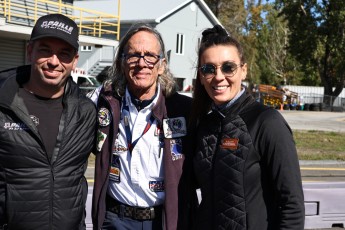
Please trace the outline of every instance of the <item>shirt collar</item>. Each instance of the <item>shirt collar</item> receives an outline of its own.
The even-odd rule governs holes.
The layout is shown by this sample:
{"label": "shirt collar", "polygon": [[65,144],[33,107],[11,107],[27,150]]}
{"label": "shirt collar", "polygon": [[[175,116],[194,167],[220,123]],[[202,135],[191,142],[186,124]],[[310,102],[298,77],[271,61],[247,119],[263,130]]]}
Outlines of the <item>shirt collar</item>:
{"label": "shirt collar", "polygon": [[223,110],[224,109],[229,107],[235,103],[238,99],[245,91],[245,87],[242,87],[241,91],[237,93],[237,94],[233,99],[228,102],[218,106],[214,104],[214,101],[212,104],[212,110],[219,111]]}

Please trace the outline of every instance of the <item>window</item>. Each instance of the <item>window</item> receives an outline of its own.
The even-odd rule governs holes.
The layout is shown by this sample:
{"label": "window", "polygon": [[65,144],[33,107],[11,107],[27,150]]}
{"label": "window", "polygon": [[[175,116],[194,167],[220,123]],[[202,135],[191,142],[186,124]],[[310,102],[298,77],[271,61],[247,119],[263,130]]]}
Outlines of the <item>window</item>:
{"label": "window", "polygon": [[179,33],[177,34],[176,47],[176,54],[183,54],[184,49],[183,45],[184,47],[184,35]]}
{"label": "window", "polygon": [[81,51],[92,51],[92,46],[81,46]]}

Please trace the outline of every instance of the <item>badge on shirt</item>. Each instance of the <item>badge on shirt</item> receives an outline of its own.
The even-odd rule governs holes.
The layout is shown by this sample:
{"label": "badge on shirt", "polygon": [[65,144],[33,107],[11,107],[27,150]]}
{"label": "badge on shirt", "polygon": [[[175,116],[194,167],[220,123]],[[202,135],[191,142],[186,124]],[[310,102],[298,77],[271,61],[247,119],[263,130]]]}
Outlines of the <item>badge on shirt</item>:
{"label": "badge on shirt", "polygon": [[109,125],[111,120],[111,118],[110,111],[106,108],[102,107],[104,108],[100,108],[100,110],[98,112],[98,119],[99,125],[104,127]]}
{"label": "badge on shirt", "polygon": [[153,192],[163,192],[164,190],[164,181],[149,181],[149,189]]}
{"label": "badge on shirt", "polygon": [[107,136],[108,135],[104,133],[99,130],[97,132],[97,147],[96,145],[97,151],[101,151],[103,145]]}
{"label": "badge on shirt", "polygon": [[176,117],[178,118],[173,118],[163,119],[163,130],[165,138],[175,138],[185,136],[187,133],[186,125],[186,121],[184,117]]}
{"label": "badge on shirt", "polygon": [[220,147],[224,149],[227,149],[234,150],[238,149],[238,145],[239,139],[237,138],[223,138],[221,141],[221,145]]}
{"label": "badge on shirt", "polygon": [[109,175],[111,180],[116,183],[119,183],[120,181],[120,173],[121,169],[120,160],[118,155],[113,154],[111,166],[110,171],[110,175]]}
{"label": "badge on shirt", "polygon": [[182,151],[182,140],[180,139],[173,139],[171,140],[170,141],[170,148],[172,159],[173,161],[177,160],[182,159],[183,156]]}

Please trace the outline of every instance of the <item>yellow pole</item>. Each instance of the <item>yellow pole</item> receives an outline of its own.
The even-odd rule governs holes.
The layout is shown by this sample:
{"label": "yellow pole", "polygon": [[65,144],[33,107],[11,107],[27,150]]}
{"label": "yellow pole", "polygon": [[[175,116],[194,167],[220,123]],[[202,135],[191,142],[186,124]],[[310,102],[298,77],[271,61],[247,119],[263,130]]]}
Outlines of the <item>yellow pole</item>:
{"label": "yellow pole", "polygon": [[34,11],[34,23],[36,23],[37,19],[37,7],[38,3],[36,2],[39,0],[35,0]]}
{"label": "yellow pole", "polygon": [[4,0],[4,15],[6,18],[7,14],[7,0]]}
{"label": "yellow pole", "polygon": [[8,5],[8,20],[10,23],[11,19],[11,1],[9,0]]}
{"label": "yellow pole", "polygon": [[101,34],[102,24],[101,26],[102,21],[102,17],[100,15],[98,21],[99,19],[99,26],[98,37],[102,37],[101,36],[102,32]]}
{"label": "yellow pole", "polygon": [[121,39],[120,38],[120,1],[122,0],[118,0],[118,17],[117,21],[118,19],[117,32],[117,40]]}
{"label": "yellow pole", "polygon": [[61,15],[61,10],[62,2],[63,1],[59,0],[59,12]]}

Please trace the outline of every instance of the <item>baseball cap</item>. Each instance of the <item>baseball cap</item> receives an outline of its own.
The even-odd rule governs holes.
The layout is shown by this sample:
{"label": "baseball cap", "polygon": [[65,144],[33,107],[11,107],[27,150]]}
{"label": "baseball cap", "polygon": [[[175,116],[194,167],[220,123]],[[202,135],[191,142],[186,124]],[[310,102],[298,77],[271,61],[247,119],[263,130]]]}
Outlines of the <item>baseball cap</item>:
{"label": "baseball cap", "polygon": [[63,40],[68,43],[72,46],[78,51],[79,45],[78,39],[79,33],[78,28],[76,23],[71,19],[61,14],[49,14],[39,18],[36,23],[32,31],[30,40],[32,41],[38,39],[42,38],[49,37],[57,38]]}

